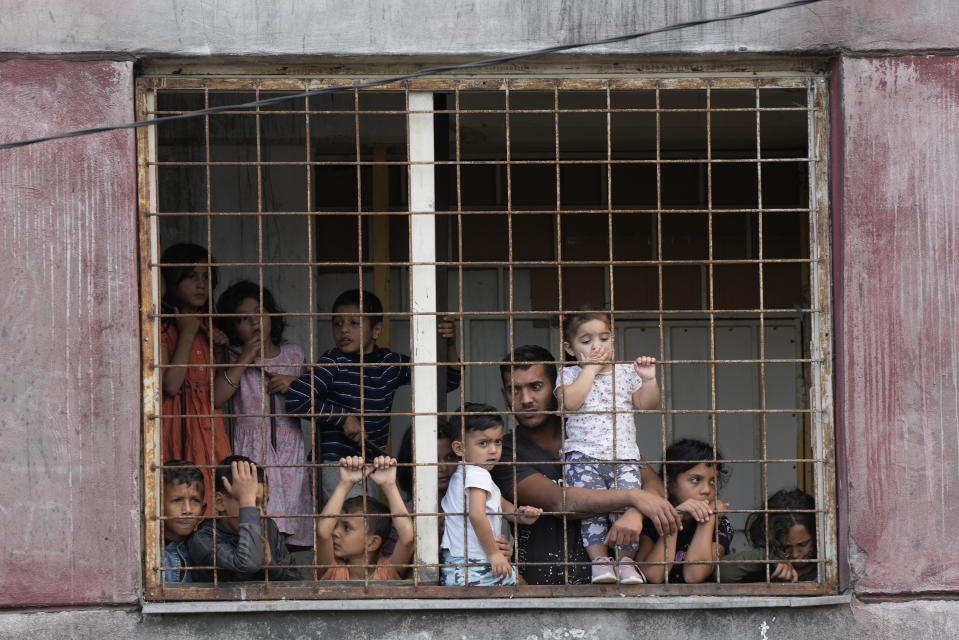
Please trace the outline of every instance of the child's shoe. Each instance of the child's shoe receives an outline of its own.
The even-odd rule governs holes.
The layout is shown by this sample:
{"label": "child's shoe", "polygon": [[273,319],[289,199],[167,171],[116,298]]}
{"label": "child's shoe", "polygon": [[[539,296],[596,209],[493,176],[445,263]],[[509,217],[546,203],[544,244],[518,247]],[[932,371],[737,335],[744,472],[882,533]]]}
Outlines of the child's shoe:
{"label": "child's shoe", "polygon": [[616,567],[619,583],[627,585],[644,584],[646,580],[644,575],[632,559],[623,559]]}
{"label": "child's shoe", "polygon": [[617,575],[615,569],[615,561],[610,557],[601,557],[594,560],[591,567],[592,573],[592,577],[591,581],[593,584],[608,583],[613,583],[617,582]]}

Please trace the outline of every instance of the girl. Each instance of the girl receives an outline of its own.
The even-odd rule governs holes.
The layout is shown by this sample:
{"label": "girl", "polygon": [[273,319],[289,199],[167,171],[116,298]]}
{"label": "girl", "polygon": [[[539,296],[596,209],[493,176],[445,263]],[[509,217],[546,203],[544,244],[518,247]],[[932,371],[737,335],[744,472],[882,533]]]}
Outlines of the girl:
{"label": "girl", "polygon": [[[563,318],[563,349],[580,365],[563,367],[557,380],[555,393],[565,411],[578,413],[566,416],[566,438],[563,448],[566,461],[579,464],[565,465],[566,482],[569,486],[593,489],[638,489],[642,488],[635,423],[630,411],[634,408],[648,411],[658,406],[660,397],[657,383],[654,357],[640,356],[631,365],[613,364],[613,338],[609,314],[597,312],[581,312]],[[618,563],[611,558],[605,541],[610,521],[606,514],[583,519],[581,526],[584,547],[592,563],[592,583],[619,582],[623,584],[638,584],[645,581],[634,561],[636,546],[618,548]],[[625,460],[627,463],[609,463],[614,460]]]}
{"label": "girl", "polygon": [[[233,431],[234,447],[237,454],[264,461],[270,489],[269,510],[271,514],[306,514],[312,512],[307,469],[300,466],[272,466],[277,465],[302,465],[306,463],[305,447],[298,419],[283,416],[257,417],[266,414],[285,413],[285,394],[291,383],[300,375],[305,353],[300,347],[283,341],[285,322],[281,316],[264,315],[282,313],[270,291],[262,288],[262,310],[260,303],[261,288],[251,281],[240,281],[223,292],[217,301],[217,313],[244,315],[220,318],[220,323],[232,347],[228,352],[228,359],[234,366],[224,370],[223,376],[229,387],[223,402],[234,396],[233,414],[244,414],[236,418]],[[292,518],[274,517],[275,521],[288,546],[295,548],[312,546],[312,526],[309,518]],[[250,363],[265,366],[249,367]]]}
{"label": "girl", "polygon": [[[722,463],[714,461],[722,455],[705,442],[684,438],[666,449],[665,461],[666,486],[670,501],[683,516],[683,528],[677,535],[660,537],[648,519],[640,537],[639,557],[646,562],[666,562],[666,564],[645,564],[643,570],[649,583],[663,583],[668,572],[670,583],[699,583],[709,579],[716,566],[705,562],[715,561],[728,553],[733,534],[732,526],[724,515],[719,515],[729,507],[716,497],[720,479],[726,472]],[[674,565],[678,561],[704,563]]]}
{"label": "girl", "polygon": [[720,574],[722,582],[766,582],[766,564],[749,561],[784,560],[773,567],[769,575],[770,580],[784,582],[813,581],[817,580],[817,563],[805,561],[816,557],[815,500],[800,489],[780,490],[768,498],[766,508],[777,513],[752,513],[746,521],[746,534],[753,548],[726,556],[727,561],[742,561],[738,564],[720,564]]}
{"label": "girl", "polygon": [[[162,422],[162,459],[187,459],[198,465],[214,465],[232,454],[224,424],[215,407],[224,401],[229,387],[221,373],[211,369],[211,341],[217,346],[225,342],[224,334],[210,327],[208,320],[191,314],[207,312],[210,292],[216,286],[217,272],[215,267],[195,266],[199,263],[214,263],[213,259],[202,246],[184,243],[171,246],[161,256],[161,270],[164,294],[163,305],[165,312],[184,314],[174,319],[165,319],[161,326],[161,364],[174,365],[162,370],[163,414],[167,416]],[[214,495],[214,468],[202,468],[206,496]],[[211,515],[213,500],[208,500],[206,512]],[[181,365],[207,365],[186,367]]]}

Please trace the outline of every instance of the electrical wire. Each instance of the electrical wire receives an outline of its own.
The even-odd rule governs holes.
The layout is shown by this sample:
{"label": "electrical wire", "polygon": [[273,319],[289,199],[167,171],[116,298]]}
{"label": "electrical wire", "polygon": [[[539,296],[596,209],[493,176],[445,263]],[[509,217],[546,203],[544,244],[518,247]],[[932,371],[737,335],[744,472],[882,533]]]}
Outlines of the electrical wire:
{"label": "electrical wire", "polygon": [[76,130],[54,135],[0,144],[0,150],[14,149],[44,142],[105,132],[151,126],[181,120],[205,116],[224,111],[251,109],[334,92],[370,88],[416,78],[454,71],[483,68],[525,59],[586,47],[618,43],[653,35],[687,28],[721,22],[743,19],[785,9],[812,4],[823,0],[794,0],[783,4],[717,17],[682,22],[646,31],[627,34],[592,41],[553,46],[511,55],[452,65],[433,67],[406,74],[348,85],[323,88],[303,93],[291,94],[240,104],[226,105],[140,121]]}

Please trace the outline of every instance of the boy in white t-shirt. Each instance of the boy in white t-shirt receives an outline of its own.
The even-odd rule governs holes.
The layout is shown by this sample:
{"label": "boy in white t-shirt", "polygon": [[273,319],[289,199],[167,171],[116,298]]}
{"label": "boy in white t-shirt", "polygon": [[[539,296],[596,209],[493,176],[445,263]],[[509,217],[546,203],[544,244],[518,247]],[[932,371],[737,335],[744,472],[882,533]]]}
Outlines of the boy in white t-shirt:
{"label": "boy in white t-shirt", "polygon": [[451,446],[454,453],[469,464],[457,466],[441,504],[445,517],[445,526],[441,546],[443,566],[441,570],[441,585],[495,586],[516,584],[516,571],[501,550],[497,538],[502,526],[502,515],[521,524],[532,525],[543,511],[539,508],[527,506],[516,508],[507,500],[502,498],[500,490],[493,481],[490,472],[501,457],[504,425],[495,408],[486,404],[468,403],[458,410],[469,415],[463,415],[460,430],[455,434]]}

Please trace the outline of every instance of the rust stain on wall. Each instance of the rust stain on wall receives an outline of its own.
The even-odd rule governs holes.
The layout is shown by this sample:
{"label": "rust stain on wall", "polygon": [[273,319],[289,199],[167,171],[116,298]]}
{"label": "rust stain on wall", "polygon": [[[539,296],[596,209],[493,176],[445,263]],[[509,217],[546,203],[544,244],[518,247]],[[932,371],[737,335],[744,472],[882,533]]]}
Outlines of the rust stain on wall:
{"label": "rust stain on wall", "polygon": [[[140,430],[137,293],[135,160],[132,133],[121,132],[48,143],[0,154],[0,346],[0,465],[5,475],[0,487],[0,525],[5,551],[0,561],[0,606],[127,602],[135,600],[139,581],[138,451]],[[126,62],[0,61],[0,140],[9,141],[72,129],[127,121],[132,118],[132,65]]]}
{"label": "rust stain on wall", "polygon": [[842,65],[844,122],[840,124],[846,151],[841,201],[843,270],[841,277],[842,349],[845,404],[839,407],[847,433],[849,533],[866,557],[857,590],[867,592],[909,592],[959,589],[959,558],[950,542],[959,525],[955,500],[959,492],[959,295],[959,212],[959,139],[954,130],[959,118],[959,60],[947,56],[844,60]]}

